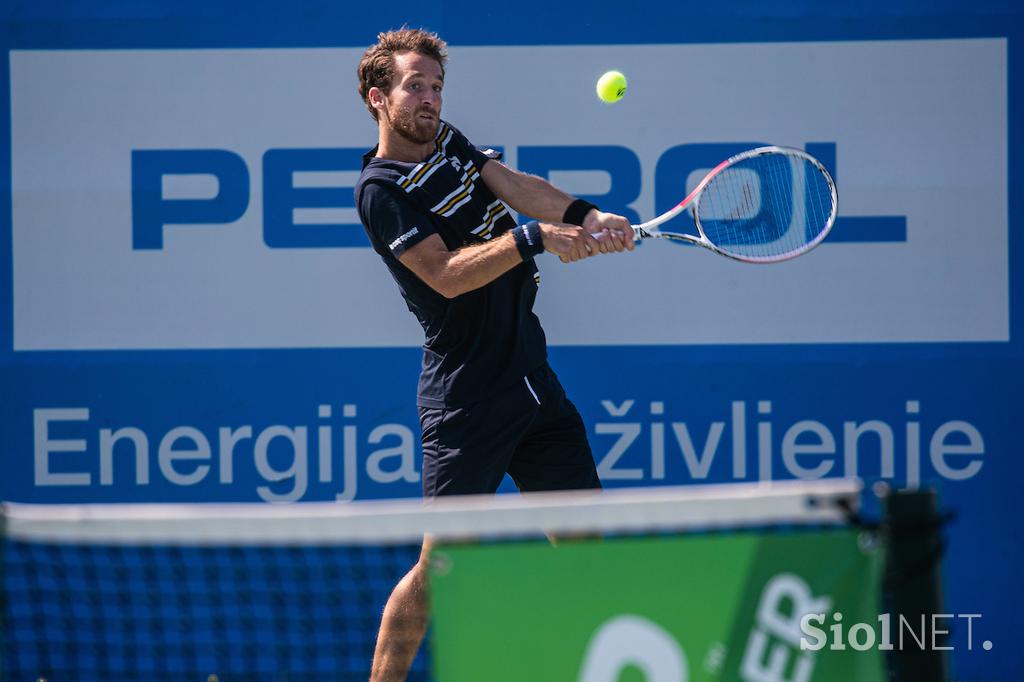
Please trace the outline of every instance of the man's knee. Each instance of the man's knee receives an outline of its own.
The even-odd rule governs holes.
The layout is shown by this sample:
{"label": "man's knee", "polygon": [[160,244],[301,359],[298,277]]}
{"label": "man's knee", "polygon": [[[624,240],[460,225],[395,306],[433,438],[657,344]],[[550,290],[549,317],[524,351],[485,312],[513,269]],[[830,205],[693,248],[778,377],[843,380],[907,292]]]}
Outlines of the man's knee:
{"label": "man's knee", "polygon": [[425,538],[417,561],[402,580],[406,587],[417,595],[422,594],[426,590],[428,578],[430,556],[433,542]]}

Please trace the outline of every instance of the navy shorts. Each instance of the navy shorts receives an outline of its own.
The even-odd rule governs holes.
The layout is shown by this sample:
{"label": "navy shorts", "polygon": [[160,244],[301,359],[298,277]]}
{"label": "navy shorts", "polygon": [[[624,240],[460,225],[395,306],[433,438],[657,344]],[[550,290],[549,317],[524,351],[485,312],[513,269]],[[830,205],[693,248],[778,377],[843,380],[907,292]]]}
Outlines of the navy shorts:
{"label": "navy shorts", "polygon": [[423,491],[426,498],[449,495],[495,493],[507,472],[522,492],[582,489],[595,489],[601,487],[583,421],[574,405],[570,402],[552,369],[545,363],[518,383],[483,401],[459,408],[419,408],[423,450]]}

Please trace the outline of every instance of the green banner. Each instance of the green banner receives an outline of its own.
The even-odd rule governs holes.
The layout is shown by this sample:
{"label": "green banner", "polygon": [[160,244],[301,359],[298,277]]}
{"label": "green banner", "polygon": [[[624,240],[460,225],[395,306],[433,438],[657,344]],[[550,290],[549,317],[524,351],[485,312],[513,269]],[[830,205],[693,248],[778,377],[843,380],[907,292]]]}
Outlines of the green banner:
{"label": "green banner", "polygon": [[[452,545],[436,548],[432,561],[430,590],[433,611],[432,650],[436,682],[673,682],[741,680],[748,682],[869,682],[884,680],[882,654],[874,647],[833,649],[833,627],[878,623],[882,551],[863,548],[858,531],[848,529],[798,530],[724,533],[667,537],[574,541],[553,546],[546,543]],[[815,626],[828,636],[827,645],[817,650],[800,649],[801,638],[814,642],[801,628],[801,617],[808,613],[826,614]]]}

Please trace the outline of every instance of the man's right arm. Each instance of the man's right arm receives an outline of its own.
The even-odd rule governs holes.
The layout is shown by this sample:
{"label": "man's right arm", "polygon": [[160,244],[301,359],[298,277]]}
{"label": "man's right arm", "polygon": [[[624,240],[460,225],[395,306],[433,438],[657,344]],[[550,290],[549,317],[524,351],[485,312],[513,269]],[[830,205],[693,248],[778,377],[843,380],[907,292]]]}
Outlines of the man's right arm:
{"label": "man's right arm", "polygon": [[[439,235],[433,234],[403,252],[399,257],[399,261],[433,289],[447,298],[453,298],[486,285],[523,261],[513,236],[511,232],[484,243],[467,246],[450,252]],[[542,241],[546,250],[558,256],[565,262],[572,262],[599,253],[599,245],[593,236],[580,227],[539,223]]]}
{"label": "man's right arm", "polygon": [[[523,261],[524,257],[517,245],[514,232],[526,229],[521,227],[483,243],[450,250],[434,229],[429,217],[398,191],[383,183],[370,182],[364,185],[358,197],[360,216],[380,247],[390,250],[391,254],[429,286],[448,299],[486,285]],[[540,241],[544,249],[557,255],[566,263],[600,253],[600,245],[591,234],[582,228],[573,226],[539,223]]]}

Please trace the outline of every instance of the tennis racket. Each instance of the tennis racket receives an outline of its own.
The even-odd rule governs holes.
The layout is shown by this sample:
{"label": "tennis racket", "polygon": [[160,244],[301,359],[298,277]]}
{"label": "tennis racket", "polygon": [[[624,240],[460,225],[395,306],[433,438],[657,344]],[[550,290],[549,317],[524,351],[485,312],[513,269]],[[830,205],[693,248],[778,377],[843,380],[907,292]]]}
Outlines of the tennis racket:
{"label": "tennis racket", "polygon": [[[685,242],[705,247],[716,253],[744,262],[765,263],[784,261],[807,252],[823,241],[833,226],[837,211],[837,193],[833,179],[820,162],[802,150],[776,146],[767,146],[745,151],[726,160],[710,171],[686,198],[668,212],[633,228],[637,240],[656,238]],[[689,208],[697,231],[697,235],[660,230],[659,226],[667,222]]]}

